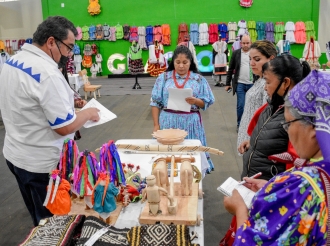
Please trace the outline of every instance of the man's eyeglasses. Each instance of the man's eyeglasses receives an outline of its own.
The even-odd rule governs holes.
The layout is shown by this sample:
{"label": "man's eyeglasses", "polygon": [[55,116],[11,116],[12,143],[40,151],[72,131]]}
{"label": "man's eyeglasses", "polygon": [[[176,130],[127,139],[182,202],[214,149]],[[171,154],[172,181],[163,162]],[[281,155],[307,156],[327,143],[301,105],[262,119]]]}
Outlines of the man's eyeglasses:
{"label": "man's eyeglasses", "polygon": [[299,119],[295,119],[287,122],[281,122],[281,124],[285,131],[288,131],[288,129],[291,123],[296,122],[294,121],[305,120],[302,118],[297,118]]}
{"label": "man's eyeglasses", "polygon": [[71,47],[63,42],[63,41],[55,37],[53,38],[58,41],[63,44],[63,45],[67,47],[68,54],[73,52],[73,47]]}

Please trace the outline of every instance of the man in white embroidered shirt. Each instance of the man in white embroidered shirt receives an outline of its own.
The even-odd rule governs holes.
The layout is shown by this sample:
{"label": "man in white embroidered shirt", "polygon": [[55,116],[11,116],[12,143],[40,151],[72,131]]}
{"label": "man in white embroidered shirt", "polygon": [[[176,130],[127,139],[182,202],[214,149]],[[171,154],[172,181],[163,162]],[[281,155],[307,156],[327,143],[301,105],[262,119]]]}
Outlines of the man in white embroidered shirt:
{"label": "man in white embroidered shirt", "polygon": [[46,188],[49,181],[49,172],[56,168],[65,138],[73,138],[74,133],[88,120],[99,121],[98,109],[94,108],[87,109],[75,114],[73,92],[58,68],[63,66],[71,55],[77,33],[75,26],[66,18],[58,16],[53,16],[42,22],[33,35],[33,44],[24,43],[21,52],[9,59],[4,65],[0,77],[1,84],[0,91],[0,108],[6,131],[3,153],[9,168],[16,178],[26,206],[32,217],[34,225],[38,226],[39,220],[53,215],[43,205],[47,192]]}

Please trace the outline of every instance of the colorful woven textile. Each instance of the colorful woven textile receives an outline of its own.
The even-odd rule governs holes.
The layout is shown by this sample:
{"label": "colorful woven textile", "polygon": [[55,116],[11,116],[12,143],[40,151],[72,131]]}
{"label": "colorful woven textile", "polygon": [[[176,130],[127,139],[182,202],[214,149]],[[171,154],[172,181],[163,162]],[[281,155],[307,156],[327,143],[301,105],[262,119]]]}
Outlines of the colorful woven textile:
{"label": "colorful woven textile", "polygon": [[129,243],[129,245],[134,246],[142,246],[146,245],[151,246],[178,246],[176,245],[185,246],[190,246],[195,245],[190,242],[189,229],[186,225],[174,225],[158,224],[153,225],[149,225],[133,227],[131,229],[127,234]]}
{"label": "colorful woven textile", "polygon": [[83,223],[85,219],[85,215],[67,215],[65,216],[55,216],[48,218],[46,224],[37,226],[33,229],[25,240],[20,246],[35,246],[54,245],[61,246],[72,245],[79,234],[81,230]]}
{"label": "colorful woven textile", "polygon": [[107,224],[101,220],[93,216],[88,216],[85,221],[82,229],[81,236],[76,245],[79,246],[83,246],[89,239],[91,237],[99,230],[103,228],[108,228],[108,231],[99,238],[93,245],[94,246],[124,246],[129,245],[128,242],[127,237],[127,233],[130,229],[118,229],[112,226],[110,228],[108,224]]}

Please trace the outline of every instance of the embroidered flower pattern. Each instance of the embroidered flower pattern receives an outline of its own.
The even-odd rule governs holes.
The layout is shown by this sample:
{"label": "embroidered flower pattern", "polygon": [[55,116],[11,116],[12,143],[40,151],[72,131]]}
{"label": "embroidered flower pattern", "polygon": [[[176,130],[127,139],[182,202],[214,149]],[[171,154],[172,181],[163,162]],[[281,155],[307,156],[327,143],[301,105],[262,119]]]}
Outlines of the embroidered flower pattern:
{"label": "embroidered flower pattern", "polygon": [[[244,224],[244,231],[242,226],[236,232],[236,236],[243,238],[252,245],[307,245],[311,244],[311,239],[321,245],[325,245],[327,237],[327,226],[328,212],[326,203],[316,192],[309,182],[303,177],[298,174],[291,174],[292,171],[283,173],[274,178],[263,188],[259,190],[258,196],[255,196],[253,206],[249,211],[249,218]],[[324,194],[322,183],[317,168],[307,166],[299,169],[310,176]],[[330,168],[329,164],[324,166],[320,163],[319,165],[330,173],[326,168]],[[243,241],[235,241],[235,245],[241,245]]]}

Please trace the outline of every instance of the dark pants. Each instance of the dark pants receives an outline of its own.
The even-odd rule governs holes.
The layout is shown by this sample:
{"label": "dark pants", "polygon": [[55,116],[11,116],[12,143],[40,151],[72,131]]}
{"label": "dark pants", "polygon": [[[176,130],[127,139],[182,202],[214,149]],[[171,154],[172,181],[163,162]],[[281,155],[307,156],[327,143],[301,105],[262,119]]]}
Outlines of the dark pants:
{"label": "dark pants", "polygon": [[237,95],[237,127],[239,127],[241,119],[243,114],[245,102],[245,98],[246,92],[254,85],[252,84],[237,83],[236,93]]}
{"label": "dark pants", "polygon": [[11,171],[14,175],[17,181],[23,198],[26,206],[33,220],[34,226],[38,226],[40,219],[47,218],[54,215],[45,207],[43,205],[47,192],[47,187],[49,180],[49,173],[37,173],[29,172],[23,169],[17,167],[13,165],[10,161],[6,160],[8,166]]}

